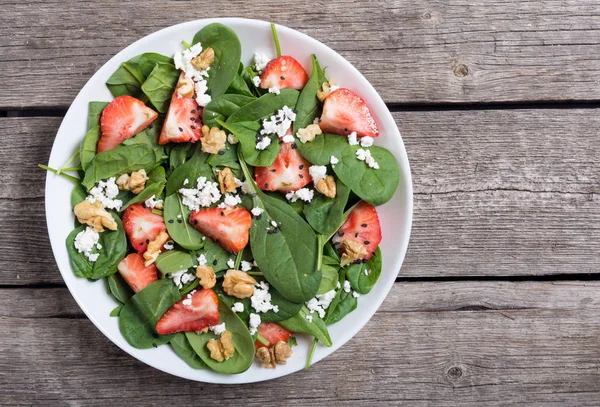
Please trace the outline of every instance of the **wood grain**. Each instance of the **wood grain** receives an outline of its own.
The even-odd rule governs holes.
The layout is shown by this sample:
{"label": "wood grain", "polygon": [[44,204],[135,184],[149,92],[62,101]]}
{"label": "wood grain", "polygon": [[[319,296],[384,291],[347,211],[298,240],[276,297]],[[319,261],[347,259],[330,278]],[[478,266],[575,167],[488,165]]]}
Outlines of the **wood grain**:
{"label": "wood grain", "polygon": [[118,51],[136,40],[161,28],[198,18],[235,16],[270,20],[299,30],[325,43],[343,55],[363,73],[389,103],[439,103],[594,100],[600,100],[598,81],[600,66],[600,0],[591,0],[586,2],[549,0],[539,1],[454,1],[428,0],[417,3],[400,0],[377,0],[360,3],[350,0],[304,2],[265,0],[257,7],[255,3],[239,0],[215,2],[149,0],[142,4],[136,0],[91,2],[81,0],[65,2],[46,0],[34,4],[2,0],[0,5],[8,23],[0,26],[0,109],[66,107],[93,73]]}
{"label": "wood grain", "polygon": [[200,397],[205,405],[237,404],[242,398],[245,405],[272,404],[276,396],[278,405],[352,405],[471,406],[492,405],[515,406],[593,406],[600,400],[600,355],[598,339],[600,334],[598,282],[540,283],[457,282],[396,284],[380,310],[359,334],[335,353],[310,369],[271,382],[231,387],[190,382],[161,373],[128,356],[105,338],[88,320],[79,318],[80,311],[65,289],[0,289],[0,329],[7,338],[19,338],[18,346],[12,341],[0,341],[0,396],[3,405],[145,405],[164,405],[176,398],[179,404],[196,403]]}
{"label": "wood grain", "polygon": [[[508,276],[599,273],[597,256],[600,249],[600,214],[598,210],[600,141],[597,137],[600,126],[600,119],[594,109],[545,110],[440,111],[436,112],[395,112],[394,116],[403,135],[411,164],[415,194],[415,208],[413,230],[406,261],[400,273],[401,277]],[[0,118],[0,135],[6,142],[0,146],[0,241],[0,284],[19,285],[62,282],[50,249],[45,227],[43,173],[34,165],[47,161],[54,135],[60,123],[60,118]]]}

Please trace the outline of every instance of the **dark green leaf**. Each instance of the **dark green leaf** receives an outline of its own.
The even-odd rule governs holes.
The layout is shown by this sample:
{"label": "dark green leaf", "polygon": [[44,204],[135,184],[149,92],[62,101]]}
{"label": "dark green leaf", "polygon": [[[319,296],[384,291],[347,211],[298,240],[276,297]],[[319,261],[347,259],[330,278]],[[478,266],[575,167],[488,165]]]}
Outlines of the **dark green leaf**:
{"label": "dark green leaf", "polygon": [[123,304],[127,302],[134,294],[133,291],[118,272],[107,277],[106,280],[109,290],[112,296],[118,301]]}
{"label": "dark green leaf", "polygon": [[114,97],[125,95],[129,95],[140,99],[143,95],[141,87],[154,68],[157,63],[174,63],[171,58],[155,53],[146,53],[137,56],[123,63],[111,76],[107,81],[106,84]]}
{"label": "dark green leaf", "polygon": [[88,131],[95,127],[100,125],[100,120],[102,112],[109,103],[110,102],[92,101],[88,103],[88,114],[87,131]]}
{"label": "dark green leaf", "polygon": [[323,294],[335,289],[338,281],[338,268],[334,266],[324,263],[321,269],[322,275],[322,279],[319,288],[317,292],[318,295]]}
{"label": "dark green leaf", "polygon": [[170,250],[164,252],[159,255],[155,262],[157,268],[163,277],[167,274],[191,268],[194,264],[192,257],[188,252],[177,250]]}
{"label": "dark green leaf", "polygon": [[213,127],[219,126],[216,120],[226,121],[228,117],[242,107],[256,99],[254,96],[250,96],[239,94],[226,94],[212,99],[206,106],[203,111],[203,123],[212,128]]}
{"label": "dark green leaf", "polygon": [[240,170],[241,168],[238,160],[238,156],[237,152],[238,144],[232,145],[228,144],[226,149],[222,150],[225,154],[211,154],[207,161],[212,167],[227,167],[233,170]]}
{"label": "dark green leaf", "polygon": [[240,74],[236,74],[233,79],[229,87],[226,92],[226,94],[236,94],[250,96],[254,98],[254,94]]}
{"label": "dark green leaf", "polygon": [[250,122],[258,121],[262,119],[267,118],[274,114],[284,106],[288,106],[290,109],[294,109],[298,100],[299,92],[293,89],[282,89],[279,94],[268,93],[242,107],[227,118],[227,123]]}
{"label": "dark green leaf", "polygon": [[142,90],[152,104],[159,113],[166,113],[168,109],[172,95],[174,91],[180,72],[174,65],[167,63],[157,63],[153,70],[144,82],[141,87]]}
{"label": "dark green leaf", "polygon": [[380,248],[378,247],[374,255],[365,263],[355,263],[348,266],[346,270],[346,276],[353,289],[361,294],[365,294],[369,293],[377,281],[382,271],[382,258]]}
{"label": "dark green leaf", "polygon": [[271,138],[271,142],[267,148],[263,150],[256,149],[256,136],[262,126],[258,121],[249,121],[247,122],[225,123],[223,127],[234,135],[239,141],[239,148],[242,152],[247,163],[253,166],[268,166],[272,165],[280,151],[279,140],[275,135],[263,136]]}
{"label": "dark green leaf", "polygon": [[[285,328],[294,332],[306,333],[314,337],[327,346],[332,346],[332,342],[326,325],[322,319],[315,313],[310,314],[307,308],[303,306],[298,313],[291,318],[278,323]],[[312,321],[307,320],[306,318],[308,314],[312,317]]]}
{"label": "dark green leaf", "polygon": [[164,218],[169,236],[180,246],[189,250],[197,250],[203,247],[204,243],[202,240],[203,235],[188,222],[191,211],[183,204],[179,193],[175,193],[166,197],[164,201]]}
{"label": "dark green leaf", "polygon": [[205,255],[207,261],[207,265],[213,267],[214,272],[217,273],[230,268],[227,264],[228,260],[232,259],[236,256],[222,248],[218,243],[216,243],[209,238],[205,238],[204,243],[204,247],[200,250],[195,252],[193,256],[198,257],[200,253]]}
{"label": "dark green leaf", "polygon": [[173,335],[173,336],[169,343],[176,354],[183,360],[191,367],[195,369],[207,369],[208,367],[199,357],[191,346],[184,333],[178,333]]}
{"label": "dark green leaf", "polygon": [[158,197],[161,193],[166,183],[165,172],[164,167],[158,166],[151,171],[148,175],[148,179],[146,183],[146,187],[137,195],[132,198],[123,205],[122,210],[133,204],[144,202],[148,199],[154,196]]}
{"label": "dark green leaf", "polygon": [[324,321],[328,326],[339,321],[355,309],[356,309],[358,301],[352,294],[352,291],[346,293],[342,287],[338,291],[335,297],[327,311]]}
{"label": "dark green leaf", "polygon": [[309,80],[301,92],[296,107],[296,111],[297,113],[295,122],[293,124],[293,134],[295,135],[299,129],[304,128],[313,123],[313,121],[319,114],[319,101],[317,97],[317,93],[321,88],[322,84],[320,81],[320,77],[324,75],[316,56],[313,53],[312,58],[312,72]]}
{"label": "dark green leaf", "polygon": [[112,310],[109,315],[111,317],[117,317],[119,316],[121,311],[124,306],[124,304],[120,304]]}
{"label": "dark green leaf", "polygon": [[304,205],[304,214],[308,222],[313,228],[317,232],[327,236],[331,235],[340,228],[345,220],[344,211],[351,189],[338,179],[336,182],[336,195],[333,199],[321,194],[317,195],[310,203]]}
{"label": "dark green leaf", "polygon": [[296,303],[288,300],[279,293],[274,287],[270,287],[269,292],[271,295],[271,303],[278,307],[278,312],[268,311],[264,313],[259,313],[262,322],[276,322],[291,318],[299,312],[303,305],[302,303]]}
{"label": "dark green leaf", "polygon": [[80,160],[82,169],[85,171],[90,163],[96,155],[98,139],[99,141],[101,134],[99,126],[95,126],[86,133],[80,147]]}
{"label": "dark green leaf", "polygon": [[168,178],[165,191],[167,197],[177,192],[179,189],[184,187],[184,183],[187,178],[188,181],[187,188],[195,187],[197,178],[203,176],[208,179],[212,179],[212,170],[210,166],[207,162],[208,154],[201,151],[199,146],[198,146],[193,156],[187,161],[175,169]]}
{"label": "dark green leaf", "polygon": [[86,199],[87,195],[88,195],[86,190],[79,184],[77,185],[76,185],[72,191],[71,196],[71,207],[73,208],[79,203]]}

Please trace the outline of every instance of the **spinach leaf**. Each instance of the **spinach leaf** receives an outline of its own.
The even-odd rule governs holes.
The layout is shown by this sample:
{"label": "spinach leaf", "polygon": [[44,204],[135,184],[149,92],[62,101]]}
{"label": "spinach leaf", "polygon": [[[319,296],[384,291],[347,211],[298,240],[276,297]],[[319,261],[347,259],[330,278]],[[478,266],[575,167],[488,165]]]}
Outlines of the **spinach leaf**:
{"label": "spinach leaf", "polygon": [[185,163],[189,157],[190,150],[192,150],[192,155],[194,150],[192,148],[194,144],[188,143],[178,143],[169,151],[169,167],[172,172],[177,168]]}
{"label": "spinach leaf", "polygon": [[161,120],[155,120],[150,126],[141,132],[134,136],[123,141],[123,145],[146,144],[150,146],[154,149],[157,163],[162,161],[165,153],[165,146],[159,144],[159,136],[162,128],[162,124]]}
{"label": "spinach leaf", "polygon": [[263,150],[256,149],[256,137],[262,126],[259,122],[255,121],[241,122],[232,123],[219,121],[220,125],[233,134],[239,141],[240,146],[237,150],[241,150],[247,163],[253,166],[268,166],[272,165],[280,151],[279,139],[274,135],[262,136],[271,138],[271,142],[267,148]]}
{"label": "spinach leaf", "polygon": [[157,63],[172,63],[173,59],[156,53],[144,53],[133,58],[123,63],[111,76],[106,83],[108,88],[114,97],[125,95],[129,95],[138,98],[144,97],[141,86],[152,71]]}
{"label": "spinach leaf", "polygon": [[210,180],[213,175],[212,170],[210,166],[207,162],[208,154],[201,151],[201,146],[198,145],[194,154],[190,159],[175,169],[171,174],[166,185],[166,195],[169,196],[179,191],[179,189],[184,187],[184,183],[187,178],[189,184],[185,186],[189,188],[196,186],[196,179],[203,176]]}
{"label": "spinach leaf", "polygon": [[144,202],[153,196],[157,196],[158,197],[161,193],[166,183],[165,172],[164,167],[158,166],[151,171],[148,175],[148,179],[146,183],[146,187],[139,194],[134,196],[124,204],[122,210],[126,209],[127,207],[137,203]]}
{"label": "spinach leaf", "polygon": [[87,131],[88,131],[95,127],[100,125],[100,121],[101,115],[104,109],[110,102],[92,101],[88,103],[88,114]]}
{"label": "spinach leaf", "polygon": [[82,169],[85,171],[90,163],[96,155],[97,148],[97,144],[101,135],[100,126],[95,126],[88,131],[84,137],[80,147],[80,160]]}
{"label": "spinach leaf", "polygon": [[[315,313],[310,314],[306,306],[303,306],[298,313],[291,318],[286,320],[280,321],[279,324],[285,328],[294,332],[299,332],[306,333],[314,337],[327,346],[332,346],[332,342],[326,325],[322,319]],[[312,322],[306,319],[307,315],[312,315]]]}
{"label": "spinach leaf", "polygon": [[323,294],[335,289],[338,281],[338,268],[334,266],[327,264],[326,265],[324,261],[321,268],[322,275],[322,279],[319,288],[317,292],[318,295]]}
{"label": "spinach leaf", "polygon": [[257,98],[251,95],[250,96],[242,94],[224,94],[211,100],[205,107],[203,111],[203,123],[212,128],[218,126],[217,119],[224,121],[239,109]]}
{"label": "spinach leaf", "polygon": [[119,316],[121,311],[124,306],[124,304],[120,304],[112,310],[109,315],[111,317],[117,317]]}
{"label": "spinach leaf", "polygon": [[317,135],[312,142],[298,144],[299,151],[307,160],[316,165],[328,165],[332,155],[338,158],[339,163],[333,166],[334,171],[340,180],[362,199],[374,205],[379,205],[388,201],[393,195],[399,182],[399,168],[395,157],[387,150],[376,145],[369,148],[371,154],[378,163],[380,168],[376,170],[368,167],[366,163],[356,158],[356,152],[361,145],[351,146],[343,136],[328,134]]}
{"label": "spinach leaf", "polygon": [[252,91],[253,95],[260,97],[262,93],[266,91],[258,88],[254,85],[253,78],[259,75],[258,74],[253,65],[246,67],[239,74],[246,83],[249,89]]}
{"label": "spinach leaf", "polygon": [[86,190],[79,184],[77,184],[72,191],[71,196],[71,207],[73,208],[79,203],[86,199],[88,195]]}
{"label": "spinach leaf", "polygon": [[234,374],[241,373],[247,370],[252,364],[255,352],[254,341],[243,321],[232,311],[228,305],[219,300],[219,310],[221,321],[225,323],[227,329],[232,335],[232,340],[235,347],[235,353],[228,360],[221,362],[217,362],[210,357],[210,353],[207,348],[207,344],[210,339],[218,339],[219,337],[211,332],[203,333],[199,335],[193,332],[186,332],[185,334],[191,346],[201,359],[212,369],[219,373]]}
{"label": "spinach leaf", "polygon": [[127,303],[128,301],[134,294],[133,290],[132,290],[119,273],[116,273],[106,277],[106,282],[111,295],[118,301],[123,304]]}
{"label": "spinach leaf", "polygon": [[214,98],[224,94],[236,76],[239,67],[241,56],[241,44],[237,35],[233,30],[219,23],[213,23],[206,26],[197,33],[193,39],[192,45],[200,42],[204,49],[211,47],[214,51],[214,60],[210,67],[208,74],[207,85],[211,95]]}
{"label": "spinach leaf", "polygon": [[203,242],[204,246],[201,250],[194,253],[194,258],[198,258],[199,254],[204,254],[207,261],[207,265],[213,267],[213,271],[218,274],[222,271],[229,269],[229,267],[227,264],[228,260],[233,258],[234,255],[224,249],[217,243],[216,243],[209,238],[205,238]]}
{"label": "spinach leaf", "polygon": [[89,164],[84,177],[82,184],[88,190],[92,188],[98,181],[125,173],[129,173],[144,168],[148,173],[156,164],[156,158],[153,148],[145,144],[135,144],[133,145],[120,145],[113,149],[102,152],[96,155]]}
{"label": "spinach leaf", "polygon": [[120,313],[119,322],[119,326],[121,333],[129,344],[135,348],[142,349],[146,349],[167,343],[172,339],[172,335],[158,335],[155,330],[156,324],[163,314],[177,302],[180,298],[180,292],[170,279],[163,279],[152,283],[136,294],[126,303]]}
{"label": "spinach leaf", "polygon": [[168,109],[172,95],[176,85],[180,72],[175,66],[169,63],[157,63],[154,68],[141,87],[142,90],[150,102],[159,113],[166,113]]}
{"label": "spinach leaf", "polygon": [[358,303],[357,299],[352,295],[352,291],[346,293],[343,289],[339,289],[335,297],[327,311],[324,321],[328,326],[339,321],[356,308]]}
{"label": "spinach leaf", "polygon": [[369,293],[377,281],[382,271],[382,258],[380,248],[378,247],[374,255],[365,263],[355,263],[348,266],[346,270],[346,276],[351,285],[354,290],[362,294],[366,294]]}
{"label": "spinach leaf", "polygon": [[75,238],[78,234],[86,229],[87,225],[81,225],[76,228],[67,236],[66,243],[67,250],[69,257],[70,264],[75,276],[83,278],[91,278],[93,271],[93,263],[88,260],[83,254],[78,252],[74,245]]}
{"label": "spinach leaf", "polygon": [[222,286],[222,281],[219,281],[213,288],[219,299],[221,301],[227,305],[231,309],[234,303],[241,302],[244,306],[244,311],[236,314],[247,326],[249,323],[249,314],[254,311],[251,308],[251,302],[250,298],[240,299],[228,295],[223,291]]}
{"label": "spinach leaf", "polygon": [[291,318],[299,312],[303,305],[302,303],[296,303],[288,300],[279,293],[274,287],[270,287],[269,292],[271,295],[271,303],[279,308],[277,314],[271,310],[263,313],[259,313],[262,322],[278,322],[287,319]]}
{"label": "spinach leaf", "polygon": [[304,205],[304,214],[308,222],[313,228],[317,232],[327,236],[331,235],[339,229],[345,220],[344,211],[351,189],[338,179],[336,181],[336,195],[333,199],[321,194],[317,195],[310,203]]}
{"label": "spinach leaf", "polygon": [[203,235],[188,222],[191,211],[183,203],[179,193],[175,193],[166,197],[164,201],[164,207],[163,214],[169,236],[179,245],[184,248],[190,250],[196,250],[202,248],[204,244],[202,240]]}
{"label": "spinach leaf", "polygon": [[254,98],[254,93],[250,89],[246,81],[242,77],[239,73],[234,76],[233,80],[230,85],[225,94],[236,94],[250,96]]}
{"label": "spinach leaf", "polygon": [[321,68],[316,56],[313,53],[312,58],[312,72],[309,80],[301,92],[296,107],[296,119],[293,125],[293,134],[295,135],[299,129],[304,128],[313,123],[313,120],[319,115],[319,101],[317,97],[317,93],[321,87],[320,77],[324,76],[323,70]]}
{"label": "spinach leaf", "polygon": [[228,144],[226,149],[221,151],[225,154],[211,154],[207,161],[213,168],[218,167],[227,167],[233,170],[241,170],[241,167],[238,161],[238,153],[237,155],[238,144],[232,145]]}
{"label": "spinach leaf", "polygon": [[184,333],[175,333],[169,343],[171,346],[175,353],[191,367],[195,369],[207,369],[208,367],[199,357],[191,346]]}
{"label": "spinach leaf", "polygon": [[339,267],[340,259],[339,255],[337,251],[333,246],[329,240],[324,246],[323,253],[324,253],[323,260],[323,264],[327,264],[332,265]]}
{"label": "spinach leaf", "polygon": [[293,89],[282,89],[279,94],[268,93],[242,107],[234,113],[229,116],[226,123],[252,122],[260,120],[271,116],[284,106],[288,106],[290,109],[294,109],[298,100],[299,92]]}
{"label": "spinach leaf", "polygon": [[191,268],[195,264],[190,254],[186,252],[177,250],[170,250],[164,252],[159,255],[155,262],[157,268],[163,277],[167,274]]}

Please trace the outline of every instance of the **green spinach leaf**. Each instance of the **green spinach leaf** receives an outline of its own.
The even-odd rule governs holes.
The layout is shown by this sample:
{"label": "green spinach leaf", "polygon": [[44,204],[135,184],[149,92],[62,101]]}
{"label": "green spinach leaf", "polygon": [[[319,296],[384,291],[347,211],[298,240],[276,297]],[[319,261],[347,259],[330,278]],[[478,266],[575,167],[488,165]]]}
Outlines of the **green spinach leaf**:
{"label": "green spinach leaf", "polygon": [[382,271],[382,258],[380,248],[378,247],[374,255],[365,263],[355,263],[348,266],[346,270],[346,276],[351,285],[354,290],[361,294],[368,294],[376,283]]}
{"label": "green spinach leaf", "polygon": [[143,98],[143,93],[141,87],[154,68],[157,63],[173,63],[173,59],[156,53],[146,53],[137,56],[123,63],[111,76],[106,83],[108,88],[114,97],[125,95],[129,95],[138,98]]}
{"label": "green spinach leaf", "polygon": [[204,254],[207,261],[207,265],[213,267],[213,271],[219,275],[221,272],[230,268],[227,264],[228,260],[233,259],[234,255],[224,249],[217,243],[216,243],[209,238],[205,238],[206,239],[203,241],[204,245],[203,249],[194,253],[194,257],[197,258],[200,254]]}
{"label": "green spinach leaf", "polygon": [[218,126],[217,119],[224,121],[239,109],[257,99],[251,95],[250,96],[242,94],[224,94],[211,100],[205,107],[203,111],[203,123],[212,128]]}
{"label": "green spinach leaf", "polygon": [[356,298],[352,295],[352,291],[346,293],[343,289],[339,289],[335,297],[327,311],[324,321],[328,326],[339,321],[354,310],[357,306],[358,302]]}
{"label": "green spinach leaf", "polygon": [[191,212],[183,203],[179,193],[175,193],[166,197],[164,201],[164,207],[163,214],[169,236],[179,245],[184,248],[190,250],[197,250],[203,247],[204,243],[202,234],[191,225],[188,220]]}
{"label": "green spinach leaf", "polygon": [[191,268],[195,264],[190,254],[186,252],[178,250],[170,250],[164,252],[159,255],[155,262],[157,268],[163,277],[167,274]]}
{"label": "green spinach leaf", "polygon": [[150,102],[159,113],[166,113],[168,109],[172,95],[174,91],[180,72],[175,66],[169,63],[157,63],[154,68],[141,87],[142,90]]}
{"label": "green spinach leaf", "polygon": [[176,354],[183,360],[191,367],[195,369],[207,369],[208,367],[199,357],[191,346],[184,333],[178,333],[173,335],[173,336],[169,343]]}
{"label": "green spinach leaf", "polygon": [[97,148],[97,144],[100,138],[101,134],[99,126],[95,126],[86,133],[80,147],[80,160],[82,169],[85,171],[90,163],[96,155]]}
{"label": "green spinach leaf", "polygon": [[166,186],[166,195],[169,196],[179,191],[179,189],[184,187],[185,180],[187,179],[188,183],[185,187],[189,188],[197,186],[196,185],[197,178],[203,176],[210,180],[213,175],[212,170],[210,166],[207,162],[208,154],[201,151],[200,145],[198,145],[194,154],[190,159],[175,169],[169,177]]}
{"label": "green spinach leaf", "polygon": [[338,268],[334,266],[327,264],[323,262],[321,270],[322,274],[322,279],[319,288],[317,292],[318,295],[323,294],[335,289],[339,278],[338,273]]}
{"label": "green spinach leaf", "polygon": [[146,183],[146,187],[137,195],[136,195],[124,204],[123,210],[129,206],[137,203],[144,202],[148,199],[154,196],[158,197],[161,193],[164,188],[166,183],[165,172],[164,167],[158,166],[151,171],[148,175],[148,179]]}
{"label": "green spinach leaf", "polygon": [[299,312],[303,305],[302,303],[297,303],[290,301],[281,295],[275,288],[271,286],[269,292],[271,295],[271,303],[279,308],[277,314],[271,310],[263,313],[259,313],[262,322],[278,322],[287,319],[291,318]]}
{"label": "green spinach leaf", "polygon": [[320,83],[320,79],[324,74],[317,59],[316,55],[312,54],[312,72],[309,80],[301,92],[296,107],[296,111],[297,113],[295,122],[293,124],[293,134],[295,135],[299,129],[304,128],[313,123],[313,121],[319,114],[319,101],[317,97],[317,92],[321,89],[322,83]]}
{"label": "green spinach leaf", "polygon": [[232,133],[239,141],[239,150],[241,150],[247,163],[253,166],[268,166],[272,165],[280,151],[279,139],[274,135],[263,136],[271,139],[271,143],[263,150],[256,149],[257,142],[256,137],[262,126],[259,122],[254,121],[230,123],[228,122],[224,123],[220,121],[221,126]]}
{"label": "green spinach leaf", "polygon": [[284,106],[288,106],[290,109],[294,109],[298,100],[299,92],[293,89],[282,89],[279,94],[268,93],[253,101],[245,105],[229,116],[226,123],[252,122],[260,120],[271,116]]}
{"label": "green spinach leaf", "polygon": [[220,167],[227,167],[233,170],[241,170],[241,167],[238,161],[238,153],[237,155],[238,144],[232,145],[228,144],[226,149],[222,150],[224,154],[211,154],[207,161],[213,168]]}
{"label": "green spinach leaf", "polygon": [[317,232],[327,236],[331,235],[339,229],[345,220],[344,211],[351,190],[339,179],[336,182],[336,195],[333,199],[321,194],[317,195],[310,203],[304,205],[304,214],[308,222],[313,228]]}
{"label": "green spinach leaf", "polygon": [[[314,337],[327,346],[332,346],[332,342],[326,325],[322,319],[315,313],[310,314],[306,306],[303,306],[298,313],[291,318],[286,320],[280,321],[279,324],[285,328],[294,332],[299,332],[306,333]],[[307,315],[311,315],[312,319],[311,321],[306,319]]]}
{"label": "green spinach leaf", "polygon": [[87,131],[88,131],[95,127],[100,125],[100,121],[101,115],[104,109],[110,102],[92,101],[88,103],[88,114]]}
{"label": "green spinach leaf", "polygon": [[250,89],[246,81],[242,77],[239,73],[234,76],[233,80],[230,85],[225,94],[236,94],[250,96],[254,98],[254,93]]}
{"label": "green spinach leaf", "polygon": [[72,209],[79,203],[86,199],[88,194],[86,190],[79,184],[77,184],[72,191],[71,196],[71,207]]}
{"label": "green spinach leaf", "polygon": [[118,272],[106,277],[106,282],[109,290],[112,296],[123,305],[134,295],[133,291]]}

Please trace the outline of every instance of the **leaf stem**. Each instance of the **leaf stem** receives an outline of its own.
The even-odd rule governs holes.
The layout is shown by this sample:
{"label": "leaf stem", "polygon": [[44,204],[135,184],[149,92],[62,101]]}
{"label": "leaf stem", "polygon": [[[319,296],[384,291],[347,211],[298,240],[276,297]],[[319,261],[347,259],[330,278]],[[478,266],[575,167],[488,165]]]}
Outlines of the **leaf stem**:
{"label": "leaf stem", "polygon": [[191,48],[191,46],[187,41],[183,40],[181,42],[183,46],[187,49]]}
{"label": "leaf stem", "polygon": [[162,216],[163,215],[163,211],[158,209],[152,209],[152,213],[154,213],[154,214]]}
{"label": "leaf stem", "polygon": [[318,244],[317,250],[318,248],[317,255],[317,271],[320,271],[322,267],[322,263],[323,253],[324,244],[328,241],[324,240],[325,236],[321,234],[317,234],[317,246]]}
{"label": "leaf stem", "polygon": [[238,271],[242,260],[243,254],[243,250],[242,250],[237,253],[234,265],[234,269]]}
{"label": "leaf stem", "polygon": [[317,338],[314,338],[311,346],[310,350],[305,367],[305,370],[309,370],[310,366],[311,366],[313,357],[316,349],[316,347],[318,340]]}
{"label": "leaf stem", "polygon": [[53,168],[46,166],[42,164],[38,164],[38,167],[42,169],[46,170],[63,177],[64,178],[69,180],[77,185],[80,183],[80,179],[77,178],[73,176],[63,173],[61,173],[57,170]]}
{"label": "leaf stem", "polygon": [[264,276],[264,274],[263,273],[259,271],[260,272],[254,272],[250,271],[246,273],[249,275],[254,276]]}
{"label": "leaf stem", "polygon": [[73,167],[62,167],[58,170],[60,173],[70,171],[77,171],[82,170],[82,167],[80,166],[75,166]]}
{"label": "leaf stem", "polygon": [[73,167],[78,169],[74,169],[66,168],[65,167],[70,164],[80,155],[80,151],[78,150],[57,170],[57,174],[59,174],[63,172],[64,171],[71,171],[81,169],[79,166],[79,168],[75,167]]}
{"label": "leaf stem", "polygon": [[256,339],[264,345],[267,346],[271,343],[264,337],[259,333],[257,333],[257,337]]}
{"label": "leaf stem", "polygon": [[281,50],[278,36],[275,24],[271,22],[270,27],[271,25],[271,30],[275,46],[277,55],[277,57],[280,57],[281,55]]}

